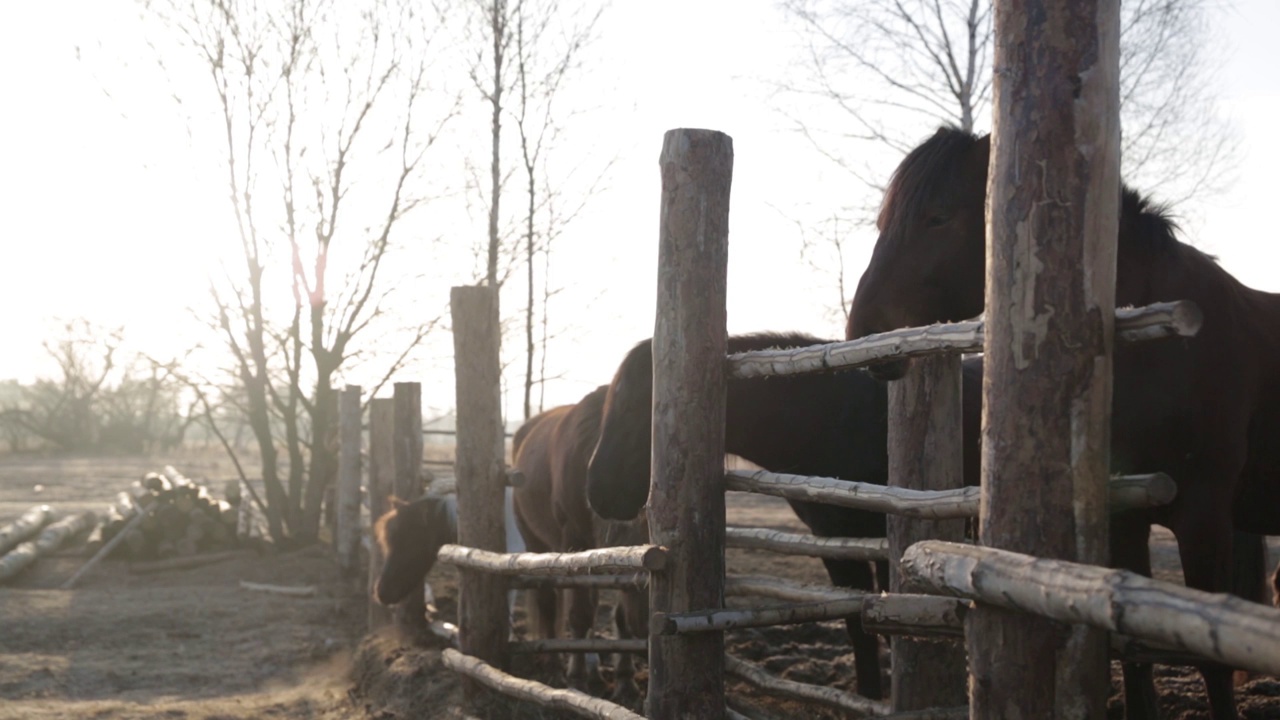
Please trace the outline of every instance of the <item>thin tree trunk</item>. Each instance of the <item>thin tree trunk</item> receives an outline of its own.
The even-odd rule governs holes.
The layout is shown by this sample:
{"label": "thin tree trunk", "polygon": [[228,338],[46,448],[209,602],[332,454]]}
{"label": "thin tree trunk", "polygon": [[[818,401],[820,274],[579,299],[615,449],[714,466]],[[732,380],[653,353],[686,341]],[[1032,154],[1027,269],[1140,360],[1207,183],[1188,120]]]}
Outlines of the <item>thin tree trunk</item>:
{"label": "thin tree trunk", "polygon": [[502,84],[502,72],[504,60],[503,44],[505,29],[505,0],[493,0],[491,7],[491,24],[493,39],[493,86],[490,98],[492,109],[491,129],[492,133],[491,190],[489,221],[489,236],[487,274],[488,286],[497,288],[498,282],[499,218],[501,186],[501,144]]}

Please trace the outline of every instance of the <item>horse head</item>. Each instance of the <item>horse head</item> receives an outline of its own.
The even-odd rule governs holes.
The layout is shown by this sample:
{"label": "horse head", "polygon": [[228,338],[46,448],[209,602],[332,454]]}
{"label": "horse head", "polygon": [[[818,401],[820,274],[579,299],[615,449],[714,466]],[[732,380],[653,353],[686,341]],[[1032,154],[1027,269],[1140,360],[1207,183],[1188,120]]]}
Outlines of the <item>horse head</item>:
{"label": "horse head", "polygon": [[[900,328],[963,320],[983,312],[985,269],[985,199],[990,140],[951,128],[941,128],[923,144],[912,150],[896,169],[884,197],[877,221],[879,234],[869,263],[857,286],[846,327],[846,338],[853,339]],[[900,379],[908,367],[909,360],[891,360],[868,368],[872,375],[884,380]]]}
{"label": "horse head", "polygon": [[375,586],[375,597],[380,604],[391,605],[402,601],[421,585],[434,564],[440,547],[452,541],[452,525],[449,521],[445,497],[427,496],[411,502],[391,497],[391,508],[374,523],[374,534],[385,559],[382,571]]}
{"label": "horse head", "polygon": [[650,480],[649,463],[636,463],[629,460],[639,457],[649,458],[651,441],[652,369],[652,341],[647,339],[632,349],[621,364],[606,392],[599,438],[588,466],[587,477],[587,501],[595,513],[608,520],[630,520],[638,515],[647,500]]}

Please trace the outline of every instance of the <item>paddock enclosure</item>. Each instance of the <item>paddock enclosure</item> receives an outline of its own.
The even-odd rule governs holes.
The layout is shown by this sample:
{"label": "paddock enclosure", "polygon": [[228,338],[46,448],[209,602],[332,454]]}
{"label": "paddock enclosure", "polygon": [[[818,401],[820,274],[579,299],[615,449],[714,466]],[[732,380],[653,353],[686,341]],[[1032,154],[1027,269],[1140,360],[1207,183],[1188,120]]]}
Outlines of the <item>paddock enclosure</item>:
{"label": "paddock enclosure", "polygon": [[[482,686],[519,699],[599,718],[707,718],[752,716],[728,704],[726,676],[852,713],[896,717],[1103,717],[1110,692],[1109,657],[1133,663],[1206,661],[1270,675],[1280,672],[1280,609],[1105,568],[1111,514],[1130,502],[1144,507],[1171,502],[1176,491],[1167,475],[1109,478],[1111,360],[1114,344],[1196,336],[1202,323],[1201,309],[1186,300],[1116,311],[1114,293],[1119,187],[1118,10],[1114,4],[1082,2],[1046,15],[1011,1],[996,3],[997,72],[989,237],[986,322],[901,329],[818,348],[725,355],[725,296],[733,141],[715,130],[669,130],[659,160],[662,180],[654,357],[653,433],[648,545],[579,554],[502,556],[493,516],[505,479],[487,408],[497,417],[497,310],[492,290],[454,289],[459,415],[469,406],[471,420],[459,425],[459,515],[474,528],[439,555],[462,570],[458,650],[445,650],[444,664],[465,676],[468,700],[479,701]],[[895,382],[890,393],[890,488],[758,472],[723,474],[726,376],[777,375],[855,367],[878,369]],[[554,689],[503,673],[510,650],[495,577],[555,573],[564,581],[621,572],[648,572],[651,604],[648,693],[642,714],[599,699]],[[725,595],[746,586],[725,575],[725,549],[730,537],[800,554],[819,552],[812,539],[726,531],[725,489],[780,495],[889,513],[890,591],[874,597],[843,591],[821,598],[774,586],[786,604],[727,610]],[[725,630],[841,618],[860,615],[866,628],[893,635],[891,699],[886,703],[830,688],[788,684],[725,652]],[[980,350],[986,355],[984,437],[983,486],[976,492],[960,488],[959,355]],[[962,518],[980,516],[979,543],[965,542]],[[1015,177],[1028,155],[1040,176],[1029,182]],[[1152,702],[1137,685],[1126,688],[1126,705]],[[965,647],[922,638],[960,633]],[[1236,717],[1236,707],[1218,704],[1214,717]],[[1036,478],[1038,493],[1025,492],[1028,478]]]}

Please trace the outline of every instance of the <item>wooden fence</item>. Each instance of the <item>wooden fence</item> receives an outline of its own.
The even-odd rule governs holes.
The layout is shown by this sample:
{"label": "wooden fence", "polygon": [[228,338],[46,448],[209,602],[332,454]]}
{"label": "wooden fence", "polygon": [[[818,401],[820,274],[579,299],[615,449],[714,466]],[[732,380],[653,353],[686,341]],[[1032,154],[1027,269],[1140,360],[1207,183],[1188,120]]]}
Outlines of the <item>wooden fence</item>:
{"label": "wooden fence", "polygon": [[[557,585],[596,581],[636,583],[648,572],[653,612],[647,646],[650,662],[648,718],[741,716],[725,708],[725,673],[777,692],[856,712],[898,718],[961,717],[969,715],[964,654],[957,644],[919,642],[918,637],[962,635],[968,604],[934,594],[954,595],[1119,633],[1109,647],[1118,658],[1212,659],[1263,672],[1280,672],[1276,651],[1280,612],[1112,570],[1018,556],[962,543],[961,519],[977,515],[980,489],[959,487],[959,355],[981,349],[985,327],[981,321],[915,328],[819,347],[737,354],[724,361],[723,285],[725,258],[728,137],[709,131],[673,130],[664,142],[662,228],[655,361],[654,470],[649,514],[651,545],[577,553],[502,555],[500,534],[442,549],[440,559],[489,578],[552,576]],[[722,398],[725,379],[848,369],[902,356],[927,358],[891,392],[890,487],[830,479],[723,470]],[[892,702],[781,680],[724,654],[724,629],[842,618],[860,614],[867,630],[895,635]],[[599,640],[508,645],[501,581],[490,595],[462,591],[459,649],[446,663],[479,685],[595,718],[637,717],[618,705],[511,677],[500,670],[508,652],[638,649],[640,643]],[[891,519],[888,539],[839,539],[724,527],[724,490],[756,492],[886,512]],[[805,586],[776,579],[724,577],[723,550],[725,546],[751,547],[823,557],[888,558],[893,568],[893,594],[876,596],[838,588]],[[458,498],[460,514],[476,502],[496,507],[504,476],[495,429],[486,429],[480,442],[467,441],[471,423],[459,423],[459,487],[487,487],[485,499]],[[1116,312],[1115,332],[1120,343],[1196,334],[1201,316],[1193,303],[1177,302]],[[1176,490],[1168,477],[1157,474],[1111,479],[1108,502],[1117,508],[1158,505],[1169,501]],[[726,594],[769,597],[781,603],[743,609],[724,609]],[[459,371],[459,405],[468,392],[496,393],[495,377],[482,387],[466,385]],[[1229,652],[1213,649],[1214,637],[1235,637]],[[483,365],[472,349],[459,367]],[[468,325],[455,319],[455,331],[465,338]],[[463,446],[476,455],[464,463]]]}

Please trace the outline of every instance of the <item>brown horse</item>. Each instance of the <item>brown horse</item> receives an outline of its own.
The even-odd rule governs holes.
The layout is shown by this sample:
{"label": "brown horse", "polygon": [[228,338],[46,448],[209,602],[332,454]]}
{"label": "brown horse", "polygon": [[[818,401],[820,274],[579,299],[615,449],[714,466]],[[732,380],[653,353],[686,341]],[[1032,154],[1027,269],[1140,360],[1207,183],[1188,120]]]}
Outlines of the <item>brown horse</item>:
{"label": "brown horse", "polygon": [[[608,538],[618,543],[641,544],[647,541],[647,527],[623,528],[610,527],[593,515],[586,501],[586,465],[599,433],[602,408],[607,386],[600,386],[574,405],[558,406],[529,419],[515,434],[513,453],[515,466],[524,474],[525,481],[515,494],[515,519],[531,552],[576,552],[600,547]],[[569,633],[574,638],[585,638],[594,624],[597,599],[595,590],[576,588],[566,592]],[[648,630],[646,625],[635,626],[636,620],[647,615],[647,592],[626,591],[615,615],[620,637],[640,637]],[[571,687],[596,691],[603,688],[596,655],[590,653],[570,655],[567,678]],[[536,591],[537,630],[542,636],[555,637],[558,617],[555,591]],[[640,695],[632,677],[631,657],[623,652],[617,665],[615,698],[622,702],[631,702]]]}
{"label": "brown horse", "polygon": [[[422,588],[427,575],[434,566],[439,549],[446,544],[457,543],[457,513],[456,496],[449,494],[429,494],[412,501],[405,501],[395,497],[390,498],[391,508],[374,522],[373,532],[385,558],[382,570],[376,582],[374,596],[383,606],[400,603],[417,588]],[[508,553],[524,552],[527,548],[515,523],[513,491],[507,487],[504,502],[505,509],[506,549]],[[513,590],[509,595],[509,613],[514,611],[515,595]]]}
{"label": "brown horse", "polygon": [[[1235,532],[1280,534],[1280,446],[1273,441],[1280,432],[1280,296],[1246,288],[1207,255],[1179,241],[1166,211],[1126,187],[1122,193],[1117,253],[1116,306],[1193,299],[1204,313],[1204,327],[1195,338],[1115,347],[1111,469],[1124,473],[1164,471],[1178,483],[1178,497],[1166,507],[1128,514],[1112,528],[1112,561],[1116,565],[1147,574],[1151,573],[1145,549],[1151,522],[1168,527],[1176,536],[1187,586],[1214,592],[1233,590],[1249,599],[1262,600],[1253,579],[1264,556],[1260,538]],[[853,301],[846,334],[850,339],[898,328],[973,317],[983,311],[985,272],[985,193],[990,140],[951,128],[943,128],[905,157],[890,182],[878,219],[879,237]],[[1202,669],[1214,718],[1237,718],[1229,669],[1207,664]],[[900,376],[906,365],[900,361],[876,369],[884,377]],[[1126,672],[1126,706],[1135,708],[1131,679]]]}
{"label": "brown horse", "polygon": [[[860,371],[848,371],[761,379],[731,379],[727,384],[725,450],[772,471],[831,477],[884,485],[888,475],[886,386]],[[609,388],[599,440],[588,470],[587,493],[592,507],[603,517],[622,520],[637,516],[647,498],[650,486],[652,402],[652,343],[649,339],[635,346],[622,361]],[[818,537],[885,537],[884,514],[788,499],[798,518]],[[854,652],[858,694],[877,700],[884,694],[877,635],[865,633],[856,617],[845,622]],[[981,361],[966,361],[964,374],[965,474],[971,485],[978,482]],[[828,342],[805,334],[763,333],[728,337],[728,353],[806,346]],[[832,585],[873,591],[872,565],[861,561],[823,559]],[[883,562],[875,564],[881,588],[888,588],[887,568]]]}

